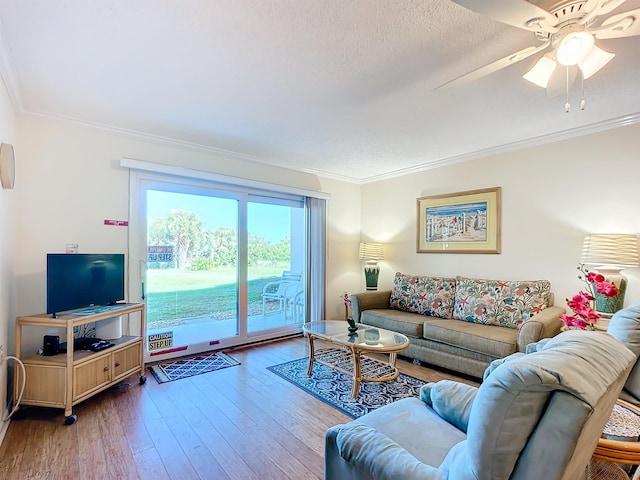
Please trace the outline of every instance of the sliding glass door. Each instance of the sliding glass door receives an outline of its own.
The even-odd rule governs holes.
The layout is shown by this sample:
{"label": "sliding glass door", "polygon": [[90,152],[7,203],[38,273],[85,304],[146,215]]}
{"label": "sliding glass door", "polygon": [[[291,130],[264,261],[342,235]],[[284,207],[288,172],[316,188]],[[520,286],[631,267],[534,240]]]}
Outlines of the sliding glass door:
{"label": "sliding glass door", "polygon": [[131,270],[131,284],[140,283],[140,289],[147,304],[147,362],[261,340],[299,331],[307,316],[307,263],[306,210],[303,196],[266,194],[248,189],[230,189],[197,181],[144,179],[139,184],[139,204],[136,209],[143,219],[136,242],[144,246],[132,249],[132,265],[140,264],[139,280],[135,268]]}
{"label": "sliding glass door", "polygon": [[170,347],[179,350],[200,342],[203,338],[212,339],[226,338],[238,335],[238,200],[200,194],[150,189],[146,191],[147,219],[146,243],[147,247],[146,293],[147,303],[147,331],[157,339],[150,347],[150,351],[163,351]]}
{"label": "sliding glass door", "polygon": [[305,323],[305,277],[304,273],[305,261],[304,210],[302,204],[264,203],[254,200],[247,204],[247,223],[248,245],[247,258],[249,305],[247,332],[251,333],[288,325]]}

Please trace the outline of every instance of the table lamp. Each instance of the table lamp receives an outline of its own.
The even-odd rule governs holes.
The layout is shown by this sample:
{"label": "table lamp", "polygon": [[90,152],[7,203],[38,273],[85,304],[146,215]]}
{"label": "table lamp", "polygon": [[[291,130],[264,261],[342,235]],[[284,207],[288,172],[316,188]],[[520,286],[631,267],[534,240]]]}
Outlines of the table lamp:
{"label": "table lamp", "polygon": [[380,269],[377,260],[384,260],[384,248],[382,244],[378,243],[368,243],[360,243],[359,250],[359,258],[366,261],[364,269],[366,284],[366,290],[377,290],[377,286]]}
{"label": "table lamp", "polygon": [[598,293],[595,294],[595,310],[607,318],[611,317],[615,312],[623,308],[627,279],[620,273],[624,268],[640,266],[640,261],[637,236],[632,234],[588,234],[584,240],[581,259],[581,264],[592,266],[593,270],[605,276],[606,281],[614,284],[618,289],[619,294],[611,298]]}

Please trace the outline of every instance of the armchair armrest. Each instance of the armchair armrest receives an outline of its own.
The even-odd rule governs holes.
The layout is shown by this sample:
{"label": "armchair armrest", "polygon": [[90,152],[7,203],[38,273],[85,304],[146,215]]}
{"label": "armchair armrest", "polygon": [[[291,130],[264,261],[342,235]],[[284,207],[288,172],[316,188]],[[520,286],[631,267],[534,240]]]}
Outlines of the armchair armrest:
{"label": "armchair armrest", "polygon": [[420,399],[432,408],[442,418],[462,431],[466,433],[471,410],[478,388],[473,386],[448,380],[441,380],[441,381],[424,385],[420,391]]}
{"label": "armchair armrest", "polygon": [[364,474],[362,478],[374,478],[378,480],[446,480],[444,473],[433,467],[422,463],[402,447],[385,435],[371,427],[363,424],[349,424],[334,426],[330,430],[338,429],[336,440],[337,446],[341,457]]}
{"label": "armchair armrest", "polygon": [[357,322],[360,322],[360,315],[362,311],[370,309],[379,309],[388,308],[391,294],[391,290],[384,291],[369,291],[351,295],[351,303],[353,319]]}
{"label": "armchair armrest", "polygon": [[273,281],[275,282],[270,282],[266,283],[263,287],[263,294],[270,293],[275,293],[280,285],[281,281]]}
{"label": "armchair armrest", "polygon": [[525,352],[528,344],[539,341],[540,339],[552,337],[558,334],[563,324],[559,317],[562,314],[566,312],[566,309],[556,306],[550,306],[538,313],[522,324],[519,330],[517,344],[517,348],[519,352]]}

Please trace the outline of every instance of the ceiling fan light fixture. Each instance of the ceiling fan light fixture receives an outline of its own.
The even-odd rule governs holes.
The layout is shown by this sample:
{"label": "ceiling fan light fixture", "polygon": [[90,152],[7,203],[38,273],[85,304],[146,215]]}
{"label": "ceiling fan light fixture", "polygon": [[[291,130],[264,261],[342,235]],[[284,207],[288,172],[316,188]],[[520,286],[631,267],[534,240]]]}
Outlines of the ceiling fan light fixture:
{"label": "ceiling fan light fixture", "polygon": [[594,38],[591,33],[584,31],[579,31],[575,32],[571,32],[564,36],[560,42],[557,50],[556,57],[558,61],[561,65],[568,66],[576,65],[586,58],[592,50],[594,46]]}
{"label": "ceiling fan light fixture", "polygon": [[557,63],[552,59],[545,55],[546,56],[541,57],[531,69],[523,75],[523,78],[543,88],[546,88],[550,78],[557,65]]}
{"label": "ceiling fan light fixture", "polygon": [[594,46],[589,55],[579,63],[579,66],[582,71],[583,78],[587,79],[596,73],[612,60],[615,56],[615,54],[603,50],[596,46]]}

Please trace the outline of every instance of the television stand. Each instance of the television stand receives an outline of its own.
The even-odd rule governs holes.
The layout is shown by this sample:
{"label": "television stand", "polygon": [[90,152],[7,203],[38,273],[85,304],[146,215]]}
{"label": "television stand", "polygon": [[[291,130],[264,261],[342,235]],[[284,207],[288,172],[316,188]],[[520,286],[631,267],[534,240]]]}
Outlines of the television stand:
{"label": "television stand", "polygon": [[[134,374],[139,372],[139,383],[143,385],[146,381],[144,366],[143,340],[145,331],[145,303],[133,303],[131,304],[118,304],[118,308],[87,315],[78,315],[66,312],[55,317],[45,313],[29,316],[16,317],[16,356],[25,364],[26,382],[21,405],[63,408],[66,426],[75,423],[77,416],[73,414],[72,407]],[[140,335],[109,339],[114,345],[98,352],[77,350],[67,347],[67,352],[51,356],[33,355],[22,357],[21,352],[22,329],[26,327],[45,327],[65,329],[67,341],[72,340],[74,327],[108,319],[114,316],[114,311],[119,315],[140,314]],[[22,371],[16,368],[14,391],[19,392],[22,385]]]}

